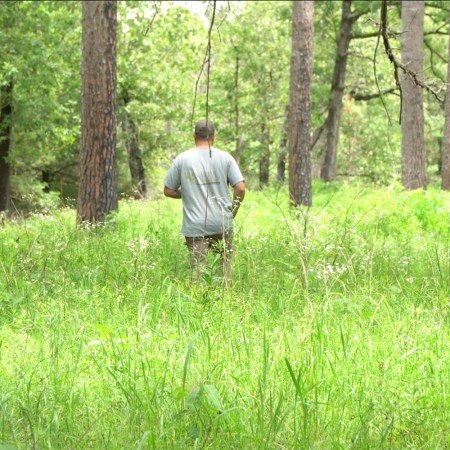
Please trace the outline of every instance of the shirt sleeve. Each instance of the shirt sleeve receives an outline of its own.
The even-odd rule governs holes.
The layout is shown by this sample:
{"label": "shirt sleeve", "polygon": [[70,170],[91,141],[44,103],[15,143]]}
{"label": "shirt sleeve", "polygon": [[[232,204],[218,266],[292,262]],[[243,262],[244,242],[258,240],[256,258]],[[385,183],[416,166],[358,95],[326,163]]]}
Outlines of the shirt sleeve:
{"label": "shirt sleeve", "polygon": [[244,181],[244,178],[239,168],[237,163],[234,158],[230,155],[230,160],[228,166],[228,172],[227,177],[229,182],[231,186],[235,186],[238,182],[243,181]]}
{"label": "shirt sleeve", "polygon": [[177,157],[170,167],[163,181],[164,185],[171,189],[176,190],[181,187],[181,174],[178,162],[179,162]]}

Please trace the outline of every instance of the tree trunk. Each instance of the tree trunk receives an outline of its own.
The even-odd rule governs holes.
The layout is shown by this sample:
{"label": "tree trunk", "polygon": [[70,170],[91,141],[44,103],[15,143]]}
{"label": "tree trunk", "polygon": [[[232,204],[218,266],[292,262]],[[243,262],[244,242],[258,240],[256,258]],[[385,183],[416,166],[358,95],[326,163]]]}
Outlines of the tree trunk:
{"label": "tree trunk", "polygon": [[324,158],[321,169],[321,176],[323,180],[330,181],[336,179],[337,153],[337,148],[339,140],[339,130],[342,107],[342,103],[348,56],[348,51],[350,43],[352,25],[360,15],[351,12],[351,0],[344,0],[342,4],[342,11],[339,38],[334,66],[328,114],[324,129],[325,133],[325,150]]}
{"label": "tree trunk", "polygon": [[285,182],[285,175],[287,152],[288,137],[289,125],[289,105],[286,105],[286,109],[281,132],[280,142],[277,159],[277,182]]}
{"label": "tree trunk", "polygon": [[[426,169],[426,158],[424,142],[424,120],[422,88],[414,83],[410,76],[402,72],[399,76],[402,90],[402,106],[401,117],[402,139],[402,183],[404,188],[411,189],[426,187],[427,182]],[[423,76],[423,46],[424,24],[424,1],[403,1],[402,6],[402,14],[401,53],[402,63],[415,73],[420,80]]]}
{"label": "tree trunk", "polygon": [[10,156],[12,121],[12,113],[13,109],[12,102],[13,85],[12,81],[10,81],[0,88],[0,170],[0,211],[7,211],[10,206],[10,164],[9,160]]}
{"label": "tree trunk", "polygon": [[[449,84],[447,84],[445,100],[445,115],[444,136],[444,140],[442,150],[442,163],[441,167],[442,185],[442,189],[446,190],[450,190],[450,88]],[[448,59],[447,76],[447,82],[450,83],[450,27],[449,29]],[[450,19],[450,13],[449,16]]]}
{"label": "tree trunk", "polygon": [[240,125],[239,102],[239,75],[240,63],[238,51],[235,46],[235,53],[236,51],[235,60],[235,66],[234,89],[234,109],[235,113],[234,115],[235,141],[236,139],[234,158],[240,166],[240,160],[245,140],[243,135],[240,131]]}
{"label": "tree trunk", "polygon": [[310,145],[311,109],[311,87],[313,52],[313,40],[314,34],[313,23],[314,1],[293,1],[292,24],[292,43],[290,85],[289,140],[289,193],[291,202],[296,206],[300,204],[310,206],[312,202],[311,179]]}
{"label": "tree trunk", "polygon": [[265,121],[261,126],[261,133],[262,153],[260,159],[259,184],[260,188],[266,187],[269,183],[269,178],[270,156],[270,134],[269,129]]}
{"label": "tree trunk", "polygon": [[117,209],[118,205],[116,186],[116,40],[117,18],[117,3],[112,0],[103,1],[83,1],[82,6],[83,21],[82,26],[82,93],[80,170],[79,191],[77,205],[77,221],[101,222],[113,210]]}
{"label": "tree trunk", "polygon": [[136,190],[135,198],[140,199],[145,199],[147,195],[147,183],[145,174],[145,170],[142,159],[142,154],[139,139],[139,130],[129,111],[126,110],[126,103],[122,121],[122,127],[124,134],[126,151],[127,150],[131,179],[133,186]]}

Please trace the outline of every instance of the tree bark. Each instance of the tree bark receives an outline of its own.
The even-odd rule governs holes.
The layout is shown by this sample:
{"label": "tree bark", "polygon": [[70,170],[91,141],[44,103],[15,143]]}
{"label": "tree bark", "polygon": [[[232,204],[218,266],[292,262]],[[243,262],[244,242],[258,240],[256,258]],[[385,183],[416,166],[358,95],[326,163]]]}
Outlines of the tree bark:
{"label": "tree bark", "polygon": [[110,212],[117,209],[118,205],[116,186],[116,41],[117,19],[117,3],[112,0],[103,1],[83,1],[82,6],[82,93],[80,169],[79,190],[77,204],[77,221],[102,222]]}
{"label": "tree bark", "polygon": [[288,141],[289,123],[289,105],[286,105],[286,109],[281,132],[280,143],[277,158],[277,182],[285,182],[285,175],[287,152]]}
{"label": "tree bark", "polygon": [[270,156],[270,132],[266,122],[263,122],[261,126],[261,135],[262,153],[260,159],[259,184],[260,188],[266,187],[269,183],[269,178]]}
{"label": "tree bark", "polygon": [[[426,158],[424,140],[424,124],[423,95],[422,88],[416,84],[408,73],[402,72],[399,77],[402,91],[401,125],[402,131],[402,183],[404,188],[409,189],[425,188],[427,184],[426,167]],[[419,79],[423,79],[423,47],[424,25],[424,1],[404,1],[402,5],[401,59],[403,64]]]}
{"label": "tree bark", "polygon": [[240,62],[238,50],[235,46],[235,62],[234,85],[234,117],[235,147],[234,157],[239,166],[240,164],[240,160],[245,140],[243,135],[240,131],[240,124],[239,101],[239,78]]}
{"label": "tree bark", "polygon": [[351,13],[351,0],[344,0],[342,4],[342,11],[339,37],[334,67],[331,89],[330,100],[328,110],[328,114],[324,129],[325,133],[325,151],[324,158],[321,169],[321,178],[326,181],[330,181],[336,179],[337,157],[337,148],[339,140],[339,130],[345,81],[349,47],[351,39],[351,31],[353,23],[356,21],[360,14]]}
{"label": "tree bark", "polygon": [[[444,140],[442,150],[442,163],[441,167],[442,187],[443,190],[450,190],[450,90],[449,83],[447,86],[445,100],[445,115],[444,136]],[[448,59],[447,70],[447,82],[450,83],[450,27],[449,29]],[[449,18],[450,20],[450,13]]]}
{"label": "tree bark", "polygon": [[10,81],[0,88],[0,170],[0,211],[7,211],[10,206],[10,161],[9,163],[11,144],[12,116],[13,108],[12,104],[13,82]]}
{"label": "tree bark", "polygon": [[314,2],[310,1],[294,1],[292,16],[292,50],[291,55],[289,129],[289,194],[291,203],[296,206],[301,204],[309,206],[312,204],[311,175],[310,146],[311,110],[311,88],[313,53],[313,43],[314,31],[313,24]]}
{"label": "tree bark", "polygon": [[126,108],[127,103],[126,101],[122,119],[122,129],[124,133],[125,146],[127,151],[129,165],[132,184],[135,191],[135,195],[136,199],[145,199],[147,196],[147,184],[144,165],[142,159],[142,153],[139,138],[139,129],[131,114]]}

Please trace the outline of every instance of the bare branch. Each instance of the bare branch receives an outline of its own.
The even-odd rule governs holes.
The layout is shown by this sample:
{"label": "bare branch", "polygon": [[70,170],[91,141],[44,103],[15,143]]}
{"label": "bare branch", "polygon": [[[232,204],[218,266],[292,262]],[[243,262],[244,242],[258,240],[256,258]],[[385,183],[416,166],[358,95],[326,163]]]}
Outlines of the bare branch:
{"label": "bare branch", "polygon": [[377,98],[379,98],[386,94],[390,94],[392,93],[398,95],[397,92],[398,88],[396,87],[392,87],[376,92],[367,94],[354,92],[350,92],[351,96],[352,94],[352,99],[356,101],[368,101]]}
{"label": "bare branch", "polygon": [[[394,75],[396,83],[400,91],[400,97],[402,100],[402,93],[398,74],[398,70],[400,69],[411,78],[414,83],[432,94],[437,99],[439,103],[443,103],[445,101],[438,96],[439,92],[423,81],[418,78],[417,74],[408,68],[407,66],[396,59],[390,44],[387,29],[387,1],[383,0],[381,10],[381,25],[380,29],[386,53],[390,61],[394,66]],[[400,118],[402,109],[400,108]]]}

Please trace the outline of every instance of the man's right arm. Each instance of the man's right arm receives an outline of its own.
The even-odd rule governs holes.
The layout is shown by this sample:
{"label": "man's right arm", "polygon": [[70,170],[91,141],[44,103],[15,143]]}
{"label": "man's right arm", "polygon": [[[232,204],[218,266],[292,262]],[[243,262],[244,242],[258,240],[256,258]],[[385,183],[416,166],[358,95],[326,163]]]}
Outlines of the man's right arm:
{"label": "man's right arm", "polygon": [[179,189],[175,190],[170,188],[166,186],[164,186],[164,194],[167,198],[168,197],[176,199],[181,199],[181,190]]}
{"label": "man's right arm", "polygon": [[233,218],[235,217],[238,211],[240,206],[244,199],[245,195],[245,183],[244,181],[240,181],[233,186],[233,201],[232,210]]}

